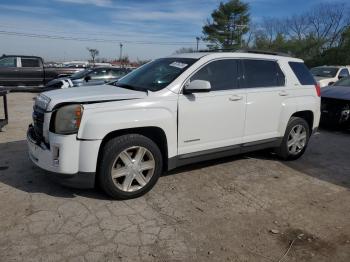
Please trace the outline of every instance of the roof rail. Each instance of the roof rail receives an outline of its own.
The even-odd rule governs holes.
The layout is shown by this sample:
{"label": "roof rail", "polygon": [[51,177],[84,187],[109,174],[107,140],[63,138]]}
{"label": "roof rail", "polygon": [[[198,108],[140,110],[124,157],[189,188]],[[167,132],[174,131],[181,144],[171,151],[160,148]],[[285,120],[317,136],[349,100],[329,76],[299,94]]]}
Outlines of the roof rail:
{"label": "roof rail", "polygon": [[213,49],[200,50],[197,52],[235,52],[238,50],[235,48],[225,48],[227,49],[221,48],[217,48]]}
{"label": "roof rail", "polygon": [[200,50],[197,52],[232,52],[251,53],[256,54],[275,55],[288,57],[292,57],[290,55],[285,53],[279,52],[270,51],[264,50],[246,49],[228,48],[219,48],[217,49]]}
{"label": "roof rail", "polygon": [[247,49],[240,49],[235,51],[238,52],[248,53],[259,54],[274,55],[281,56],[290,57],[290,55],[286,53],[280,52],[271,51],[263,50]]}

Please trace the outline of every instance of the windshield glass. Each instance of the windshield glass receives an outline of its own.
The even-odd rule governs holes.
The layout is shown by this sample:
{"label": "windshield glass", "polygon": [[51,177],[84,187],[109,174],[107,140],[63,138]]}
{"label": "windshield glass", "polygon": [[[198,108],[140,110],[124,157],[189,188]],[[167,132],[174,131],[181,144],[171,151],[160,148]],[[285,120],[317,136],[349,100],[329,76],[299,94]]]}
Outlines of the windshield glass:
{"label": "windshield glass", "polygon": [[346,86],[350,87],[350,77],[346,77],[348,78],[344,78],[334,83],[334,86]]}
{"label": "windshield glass", "polygon": [[337,73],[338,69],[339,68],[333,67],[315,67],[310,70],[313,75],[313,76],[322,77],[335,77]]}
{"label": "windshield glass", "polygon": [[195,62],[197,61],[196,59],[186,58],[162,58],[153,61],[130,73],[118,81],[114,83],[114,85],[131,89],[143,91],[159,91],[167,86],[179,76]]}
{"label": "windshield glass", "polygon": [[88,69],[80,71],[79,71],[73,74],[72,74],[70,78],[74,80],[75,79],[79,79],[85,77],[86,75],[92,71],[92,69]]}

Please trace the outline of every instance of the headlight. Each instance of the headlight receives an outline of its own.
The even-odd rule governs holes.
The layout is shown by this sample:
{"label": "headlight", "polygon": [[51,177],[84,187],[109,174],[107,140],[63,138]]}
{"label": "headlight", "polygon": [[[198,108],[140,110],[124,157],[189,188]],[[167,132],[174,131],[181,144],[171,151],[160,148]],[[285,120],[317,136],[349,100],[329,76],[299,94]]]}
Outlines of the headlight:
{"label": "headlight", "polygon": [[54,125],[54,129],[53,131],[58,134],[73,134],[78,132],[82,117],[83,112],[83,108],[82,105],[76,104],[72,105],[70,105],[64,106],[58,109],[55,114]]}
{"label": "headlight", "polygon": [[35,104],[36,106],[45,110],[47,110],[48,107],[51,100],[51,99],[43,94],[40,94],[40,95],[36,97],[35,102]]}

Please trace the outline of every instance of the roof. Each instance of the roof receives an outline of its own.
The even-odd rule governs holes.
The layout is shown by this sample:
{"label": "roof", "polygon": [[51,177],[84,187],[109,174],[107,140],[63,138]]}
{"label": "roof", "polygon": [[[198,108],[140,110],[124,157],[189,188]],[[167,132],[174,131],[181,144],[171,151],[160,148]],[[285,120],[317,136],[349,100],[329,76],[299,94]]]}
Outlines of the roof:
{"label": "roof", "polygon": [[282,55],[276,55],[263,53],[241,52],[194,52],[196,53],[191,53],[175,54],[168,57],[179,58],[187,58],[200,59],[204,57],[209,58],[222,58],[226,57],[239,58],[251,58],[281,60],[293,61],[302,62],[302,60],[297,58],[290,57]]}
{"label": "roof", "polygon": [[192,52],[194,53],[190,53],[174,54],[169,56],[169,57],[180,58],[188,58],[199,59],[209,54],[213,54],[212,53],[196,52]]}
{"label": "roof", "polygon": [[13,54],[7,55],[9,54],[3,54],[0,58],[3,57],[18,57],[31,58],[35,58],[42,59],[42,58],[38,56],[24,55],[19,55]]}

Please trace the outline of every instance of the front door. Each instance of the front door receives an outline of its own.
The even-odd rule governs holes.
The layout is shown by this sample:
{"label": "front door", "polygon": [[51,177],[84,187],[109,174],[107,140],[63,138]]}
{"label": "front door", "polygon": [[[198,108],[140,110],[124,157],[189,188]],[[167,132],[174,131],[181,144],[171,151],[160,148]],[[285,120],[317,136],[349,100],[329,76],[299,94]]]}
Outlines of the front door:
{"label": "front door", "polygon": [[17,57],[13,56],[8,56],[10,57],[0,57],[0,86],[13,86],[17,84],[18,79],[19,75],[19,71],[17,65]]}
{"label": "front door", "polygon": [[211,62],[203,67],[190,78],[190,81],[197,80],[205,80],[210,82],[211,86],[211,91],[206,93],[180,94],[178,105],[178,155],[214,149],[218,149],[233,145],[240,144],[244,132],[245,110],[246,96],[244,90],[239,88],[238,80],[239,64],[238,60],[232,59],[224,59]]}

